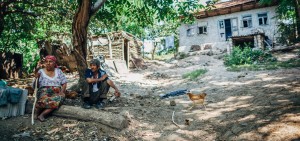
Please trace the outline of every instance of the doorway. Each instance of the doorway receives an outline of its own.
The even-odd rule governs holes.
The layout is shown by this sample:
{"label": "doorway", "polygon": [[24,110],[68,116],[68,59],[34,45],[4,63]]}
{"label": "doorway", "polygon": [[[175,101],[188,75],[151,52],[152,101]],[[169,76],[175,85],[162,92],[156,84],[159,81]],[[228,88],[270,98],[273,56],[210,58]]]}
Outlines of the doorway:
{"label": "doorway", "polygon": [[232,36],[231,20],[232,19],[226,19],[224,20],[225,26],[225,35],[226,40],[227,42],[228,38]]}

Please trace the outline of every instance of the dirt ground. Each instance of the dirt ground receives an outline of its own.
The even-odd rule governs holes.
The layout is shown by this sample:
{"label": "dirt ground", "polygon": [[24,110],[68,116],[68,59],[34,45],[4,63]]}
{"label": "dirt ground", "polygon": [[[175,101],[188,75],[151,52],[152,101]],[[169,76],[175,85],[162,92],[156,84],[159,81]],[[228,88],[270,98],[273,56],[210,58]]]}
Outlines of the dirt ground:
{"label": "dirt ground", "polygon": [[[134,70],[125,75],[111,78],[120,89],[122,96],[111,103],[107,104],[104,110],[125,116],[129,120],[129,125],[126,129],[120,130],[116,130],[100,124],[96,122],[86,122],[52,116],[49,117],[46,122],[38,122],[37,120],[35,125],[31,125],[30,114],[0,120],[0,140],[88,140],[113,141],[140,140],[183,141],[187,140],[195,141],[206,140],[204,141],[219,140],[265,140],[276,141],[289,140],[293,141],[300,140],[300,68],[258,71],[228,72],[224,66],[222,59],[218,59],[222,54],[218,53],[215,55],[209,56],[202,52],[194,52],[188,57],[180,60],[156,61],[146,61],[147,69],[141,70]],[[207,93],[206,102],[206,108],[199,105],[191,110],[187,110],[192,104],[187,95],[176,96],[164,99],[160,99],[159,95],[183,89],[187,89],[193,92],[203,92]],[[197,69],[206,69],[209,71],[195,80],[182,79],[182,75]],[[67,99],[64,104],[76,106],[81,106],[81,98],[74,100]],[[70,86],[77,79],[74,77],[70,77]],[[172,115],[174,111],[174,120],[180,127],[176,126],[172,121]],[[170,106],[170,101],[176,101],[176,106]],[[281,59],[290,55],[280,54]],[[96,111],[102,111],[92,108]]]}

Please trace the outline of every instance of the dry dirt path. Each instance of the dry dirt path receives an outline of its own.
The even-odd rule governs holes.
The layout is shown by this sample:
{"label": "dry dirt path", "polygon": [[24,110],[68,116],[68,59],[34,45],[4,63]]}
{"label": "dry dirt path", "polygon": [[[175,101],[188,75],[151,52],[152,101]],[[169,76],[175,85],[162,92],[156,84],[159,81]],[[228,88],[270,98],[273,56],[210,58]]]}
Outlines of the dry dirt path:
{"label": "dry dirt path", "polygon": [[[287,140],[300,139],[300,116],[299,112],[300,100],[300,68],[268,71],[261,71],[227,72],[221,60],[214,59],[214,56],[196,55],[181,60],[168,63],[159,62],[155,61],[151,63],[149,69],[132,73],[125,77],[121,77],[118,82],[122,82],[122,90],[128,99],[121,101],[119,107],[125,107],[114,111],[119,112],[126,110],[130,115],[132,123],[128,129],[137,139],[146,140]],[[199,106],[191,111],[187,110],[191,103],[186,95],[173,97],[161,100],[157,96],[173,91],[181,89],[188,89],[194,91],[201,91],[207,93],[207,109]],[[182,79],[183,74],[199,68],[209,70],[206,74],[193,81]],[[171,118],[173,110],[175,113],[175,121],[180,125],[180,129],[172,123]],[[176,106],[170,106],[169,101],[176,100]],[[192,121],[190,125],[185,125],[185,119]]]}
{"label": "dry dirt path", "polygon": [[[167,62],[155,61],[151,61],[147,62],[148,69],[131,72],[125,76],[115,77],[112,78],[119,87],[122,93],[122,97],[113,102],[108,104],[104,110],[123,115],[127,117],[129,121],[129,127],[121,131],[114,130],[93,122],[84,122],[54,117],[50,117],[47,122],[42,123],[38,123],[34,126],[30,126],[30,121],[28,115],[20,117],[1,120],[0,125],[4,127],[0,132],[0,137],[11,141],[12,135],[19,133],[30,133],[30,137],[13,138],[23,140],[122,140],[157,140],[161,141],[170,140],[178,141],[223,140],[300,140],[300,68],[263,71],[228,72],[223,65],[222,60],[214,59],[217,57],[197,54],[181,60],[172,60]],[[177,96],[164,99],[160,99],[159,95],[183,89],[207,93],[206,110],[202,106],[198,106],[190,110],[186,110],[191,106],[191,102],[186,95]],[[197,69],[208,69],[207,73],[194,80],[183,79],[182,75]],[[74,101],[68,101],[70,105],[80,106],[81,100],[78,99]],[[73,127],[69,128],[62,128],[62,124],[77,124]],[[174,121],[180,126],[178,127],[172,123],[172,114],[175,111]],[[46,133],[58,128],[61,129],[56,132],[50,134]],[[177,106],[170,106],[170,101],[175,101]],[[185,125],[187,119],[190,121],[190,125]]]}

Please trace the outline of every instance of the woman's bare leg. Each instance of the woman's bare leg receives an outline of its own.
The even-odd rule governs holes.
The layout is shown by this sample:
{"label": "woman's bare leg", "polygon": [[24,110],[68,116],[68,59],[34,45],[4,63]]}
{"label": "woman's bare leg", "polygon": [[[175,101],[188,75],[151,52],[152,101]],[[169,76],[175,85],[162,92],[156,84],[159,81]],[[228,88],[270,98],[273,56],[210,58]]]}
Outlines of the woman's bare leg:
{"label": "woman's bare leg", "polygon": [[45,120],[45,116],[46,116],[54,110],[55,109],[45,109],[38,117],[38,118],[40,121],[44,121]]}
{"label": "woman's bare leg", "polygon": [[42,110],[41,108],[37,108],[36,106],[35,110],[34,117],[36,120],[39,114],[40,116],[40,114]]}

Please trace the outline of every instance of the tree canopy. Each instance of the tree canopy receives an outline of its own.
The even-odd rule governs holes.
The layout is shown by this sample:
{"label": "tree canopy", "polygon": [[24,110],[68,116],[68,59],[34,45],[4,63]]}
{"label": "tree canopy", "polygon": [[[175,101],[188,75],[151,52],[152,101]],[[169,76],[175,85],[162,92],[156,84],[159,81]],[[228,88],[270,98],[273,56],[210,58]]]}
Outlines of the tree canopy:
{"label": "tree canopy", "polygon": [[[81,0],[62,0],[58,1],[48,0],[3,0],[0,4],[0,51],[7,51],[18,52],[24,54],[24,65],[38,59],[38,57],[34,57],[37,51],[38,41],[57,39],[57,35],[62,34],[72,34],[72,22],[74,25],[74,18],[79,9],[80,6],[86,2]],[[180,2],[171,0],[89,0],[90,4],[89,15],[91,19],[87,21],[87,30],[92,34],[97,34],[111,31],[124,30],[133,34],[139,37],[143,37],[147,36],[144,29],[149,29],[161,21],[172,24],[173,29],[181,22],[191,21],[192,13],[189,12],[205,7],[194,0],[184,1]]]}
{"label": "tree canopy", "polygon": [[278,41],[284,44],[292,44],[300,41],[300,0],[260,0],[260,3],[265,4],[270,4],[275,2],[278,3],[278,8],[277,6],[276,13],[277,13],[276,17],[279,21],[279,23],[278,28],[281,35],[281,36]]}
{"label": "tree canopy", "polygon": [[0,52],[7,52],[7,51],[20,53],[23,54],[23,63],[25,68],[36,65],[36,61],[40,58],[36,55],[37,53],[38,42],[44,40],[50,40],[51,38],[55,38],[56,34],[70,32],[72,21],[73,14],[72,9],[76,8],[76,3],[73,4],[66,0],[57,1],[47,0],[3,0],[0,4]]}

